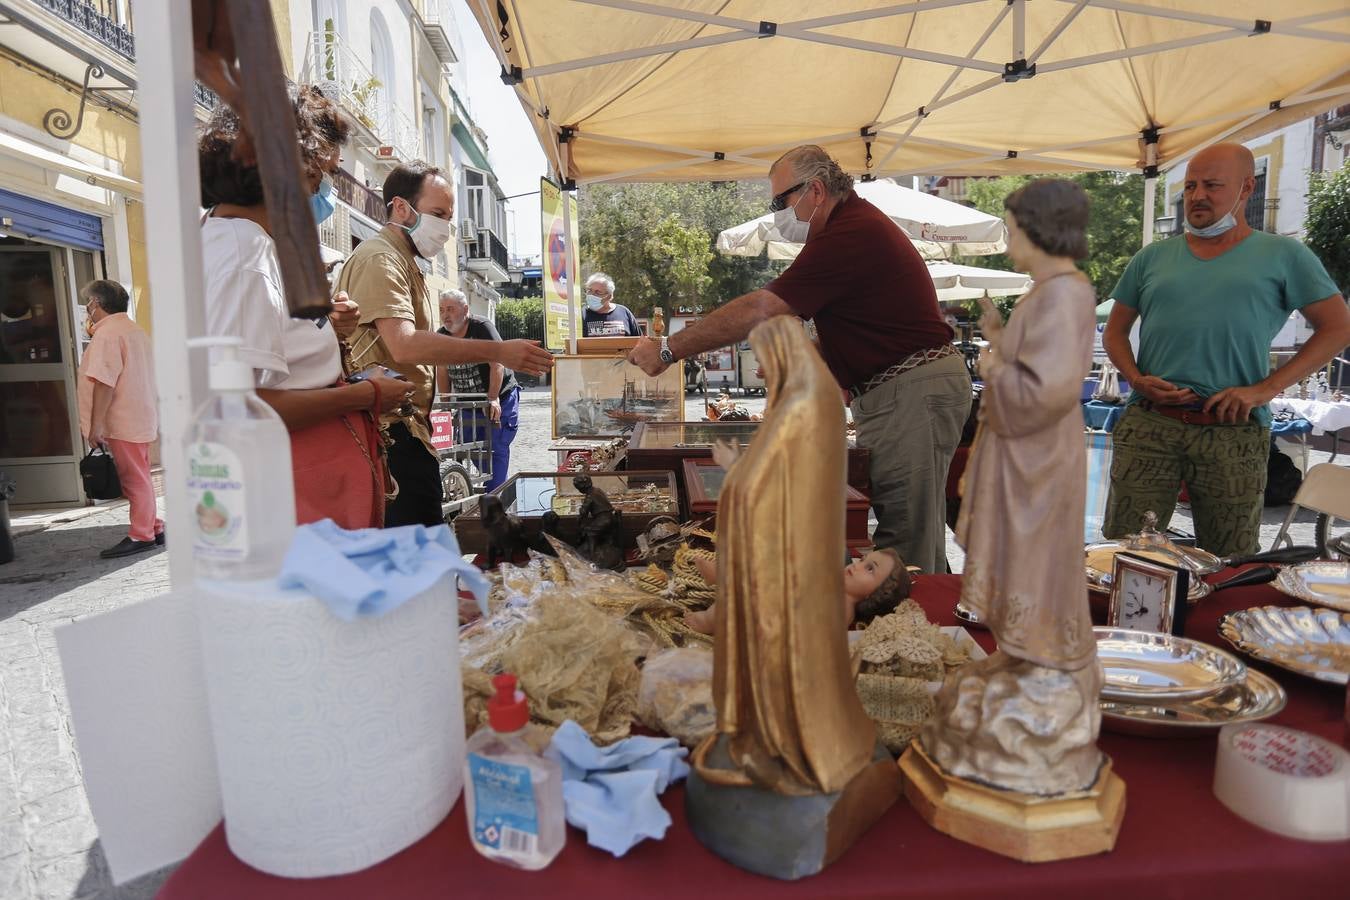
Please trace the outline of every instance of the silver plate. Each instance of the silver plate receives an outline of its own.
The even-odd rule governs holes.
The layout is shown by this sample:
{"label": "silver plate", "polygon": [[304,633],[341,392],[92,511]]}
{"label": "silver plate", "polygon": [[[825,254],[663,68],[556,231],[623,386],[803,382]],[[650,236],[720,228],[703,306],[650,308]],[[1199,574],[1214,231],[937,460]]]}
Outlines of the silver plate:
{"label": "silver plate", "polygon": [[1350,682],[1350,614],[1326,609],[1266,606],[1227,613],[1220,623],[1219,632],[1233,647],[1258,659],[1318,680],[1344,685]]}
{"label": "silver plate", "polygon": [[1134,703],[1104,700],[1100,702],[1103,729],[1119,733],[1149,737],[1163,737],[1206,736],[1228,724],[1258,721],[1277,715],[1287,703],[1287,694],[1276,681],[1256,670],[1250,668],[1244,681],[1219,693],[1198,699],[1152,703]]}
{"label": "silver plate", "polygon": [[[1111,591],[1115,553],[1122,550],[1167,564],[1175,566],[1179,564],[1179,560],[1164,553],[1150,549],[1139,550],[1117,547],[1110,541],[1086,546],[1085,571],[1089,590],[1108,597]],[[1192,572],[1189,579],[1187,602],[1194,604],[1212,592],[1212,586],[1202,579],[1204,573]]]}
{"label": "silver plate", "polygon": [[1105,681],[1101,694],[1102,699],[1136,702],[1204,697],[1240,683],[1246,672],[1246,665],[1227,652],[1203,643],[1172,635],[1123,629],[1094,627],[1097,643],[1097,654],[1105,672]]}
{"label": "silver plate", "polygon": [[[1282,568],[1273,584],[1278,590],[1305,602],[1345,612],[1350,611],[1350,562],[1318,561]],[[1329,586],[1316,584],[1315,580],[1318,575],[1344,580],[1345,584]],[[1308,582],[1311,576],[1313,583]]]}

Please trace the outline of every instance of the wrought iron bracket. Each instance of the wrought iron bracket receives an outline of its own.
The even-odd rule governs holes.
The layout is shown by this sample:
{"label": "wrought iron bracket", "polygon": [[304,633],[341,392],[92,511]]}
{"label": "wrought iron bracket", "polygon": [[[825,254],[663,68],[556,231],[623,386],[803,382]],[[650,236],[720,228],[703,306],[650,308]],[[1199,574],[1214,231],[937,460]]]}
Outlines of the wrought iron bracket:
{"label": "wrought iron bracket", "polygon": [[113,92],[117,91],[126,92],[135,91],[132,87],[91,87],[91,80],[105,77],[106,73],[100,63],[89,63],[85,72],[78,105],[73,122],[71,115],[67,110],[58,107],[47,110],[43,118],[43,127],[50,134],[59,139],[67,140],[78,134],[82,128],[85,113],[92,91]]}

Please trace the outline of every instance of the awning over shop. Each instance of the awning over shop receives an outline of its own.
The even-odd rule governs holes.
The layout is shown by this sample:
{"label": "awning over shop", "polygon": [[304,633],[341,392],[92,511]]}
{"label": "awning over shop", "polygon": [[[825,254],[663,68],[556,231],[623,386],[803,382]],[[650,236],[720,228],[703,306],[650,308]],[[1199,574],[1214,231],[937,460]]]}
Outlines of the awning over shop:
{"label": "awning over shop", "polygon": [[135,199],[141,199],[141,184],[134,180],[63,155],[11,133],[0,131],[0,154],[72,176],[91,185],[114,191]]}
{"label": "awning over shop", "polygon": [[782,151],[804,142],[825,145],[853,175],[968,174],[1168,167],[1209,143],[1253,136],[1350,100],[1350,5],[1343,0],[1165,0],[938,0],[895,4],[876,0],[684,0],[677,6],[621,0],[469,0],[472,10],[529,113],[553,168],[575,182],[722,180],[762,177]]}

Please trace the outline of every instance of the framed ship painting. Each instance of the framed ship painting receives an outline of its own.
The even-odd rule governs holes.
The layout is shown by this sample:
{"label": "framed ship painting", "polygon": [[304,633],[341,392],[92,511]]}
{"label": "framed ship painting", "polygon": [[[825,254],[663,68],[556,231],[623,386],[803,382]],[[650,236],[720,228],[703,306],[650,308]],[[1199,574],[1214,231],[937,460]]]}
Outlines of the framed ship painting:
{"label": "framed ship painting", "polygon": [[657,377],[648,376],[620,356],[574,356],[557,356],[552,379],[552,433],[554,438],[579,437],[612,437],[627,434],[640,422],[680,422],[684,411],[684,380],[682,366],[672,366]]}

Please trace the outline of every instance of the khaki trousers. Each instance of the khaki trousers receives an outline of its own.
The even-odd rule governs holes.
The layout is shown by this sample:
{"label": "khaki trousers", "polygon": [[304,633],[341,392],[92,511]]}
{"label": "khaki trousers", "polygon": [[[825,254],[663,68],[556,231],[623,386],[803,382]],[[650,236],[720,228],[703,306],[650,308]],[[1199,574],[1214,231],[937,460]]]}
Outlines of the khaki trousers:
{"label": "khaki trousers", "polygon": [[946,571],[945,487],[948,470],[971,407],[971,382],[961,355],[941,358],[899,375],[851,402],[850,407],[857,430],[857,443],[870,452],[871,505],[879,522],[872,540],[877,548],[894,548],[908,565],[919,566],[926,574]]}

